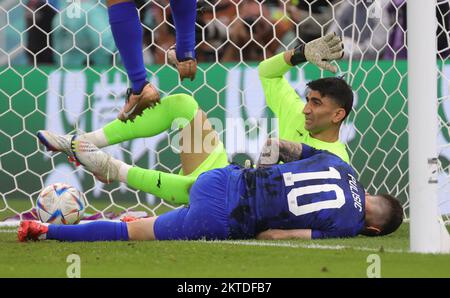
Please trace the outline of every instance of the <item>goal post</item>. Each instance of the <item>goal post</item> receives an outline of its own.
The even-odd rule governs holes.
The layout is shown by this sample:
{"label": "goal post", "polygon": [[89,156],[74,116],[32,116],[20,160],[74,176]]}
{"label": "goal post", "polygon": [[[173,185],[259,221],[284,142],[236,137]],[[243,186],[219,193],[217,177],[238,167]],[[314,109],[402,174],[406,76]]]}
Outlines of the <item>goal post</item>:
{"label": "goal post", "polygon": [[408,105],[409,127],[409,160],[410,232],[410,250],[414,252],[431,253],[450,252],[450,245],[449,236],[442,223],[441,216],[438,211],[438,170],[439,165],[438,152],[438,89],[438,74],[436,62],[437,46],[436,33],[437,29],[436,8],[437,1],[408,0],[407,14],[408,62]]}

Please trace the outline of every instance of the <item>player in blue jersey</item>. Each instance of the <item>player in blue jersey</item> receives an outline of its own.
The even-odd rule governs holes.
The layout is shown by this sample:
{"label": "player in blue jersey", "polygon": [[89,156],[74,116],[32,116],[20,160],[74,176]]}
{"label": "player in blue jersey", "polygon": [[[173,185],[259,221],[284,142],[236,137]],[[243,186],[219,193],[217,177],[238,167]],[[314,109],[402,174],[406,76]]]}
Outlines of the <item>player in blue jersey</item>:
{"label": "player in blue jersey", "polygon": [[[76,226],[53,225],[46,226],[33,221],[22,221],[18,231],[19,241],[47,239],[66,241],[162,240],[231,239],[287,239],[291,238],[314,239],[337,237],[353,237],[359,234],[370,236],[386,235],[396,230],[402,222],[403,214],[402,205],[390,195],[371,196],[365,193],[363,186],[357,181],[355,172],[349,165],[337,156],[326,151],[317,150],[306,145],[286,141],[269,139],[261,154],[257,168],[244,168],[234,165],[205,172],[196,179],[190,180],[186,177],[166,173],[157,180],[158,187],[164,187],[168,179],[181,179],[178,187],[190,195],[190,205],[166,213],[162,215],[126,222],[96,222]],[[123,180],[130,166],[103,152],[91,143],[84,141],[74,141],[73,146],[74,153],[83,166],[103,181]]]}
{"label": "player in blue jersey", "polygon": [[[143,58],[143,50],[142,46],[143,36],[143,32],[138,13],[135,3],[130,0],[107,0],[109,19],[114,40],[119,52],[132,86],[128,89],[126,102],[118,117],[122,121],[132,120],[146,109],[155,106],[160,100],[159,93],[154,86],[147,81],[147,76]],[[197,63],[195,57],[195,30],[196,8],[196,0],[170,0],[170,5],[175,25],[176,35],[176,45],[168,50],[168,62],[177,68],[181,79],[187,78],[194,79],[197,67]]]}

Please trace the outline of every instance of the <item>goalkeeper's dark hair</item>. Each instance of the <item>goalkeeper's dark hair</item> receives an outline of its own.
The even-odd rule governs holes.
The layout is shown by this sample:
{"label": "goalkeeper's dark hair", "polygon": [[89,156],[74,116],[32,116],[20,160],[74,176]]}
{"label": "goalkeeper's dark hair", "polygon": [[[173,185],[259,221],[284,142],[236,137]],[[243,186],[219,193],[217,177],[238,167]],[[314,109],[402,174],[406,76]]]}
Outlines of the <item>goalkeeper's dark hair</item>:
{"label": "goalkeeper's dark hair", "polygon": [[342,77],[330,77],[314,80],[307,83],[307,87],[311,90],[318,91],[322,97],[328,97],[335,101],[339,106],[345,110],[346,114],[342,121],[346,119],[350,113],[352,109],[353,103],[353,92],[351,88],[347,83]]}

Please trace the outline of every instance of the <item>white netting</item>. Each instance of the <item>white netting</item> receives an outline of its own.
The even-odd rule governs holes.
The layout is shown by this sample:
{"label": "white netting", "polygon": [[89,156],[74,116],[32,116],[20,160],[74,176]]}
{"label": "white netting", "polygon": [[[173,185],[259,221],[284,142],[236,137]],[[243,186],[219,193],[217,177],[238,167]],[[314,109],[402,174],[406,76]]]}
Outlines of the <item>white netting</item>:
{"label": "white netting", "polygon": [[[180,84],[175,70],[166,66],[165,50],[176,42],[168,0],[137,1],[144,30],[144,56],[153,82],[166,94],[181,91],[193,94],[208,115],[222,120],[224,131],[221,135],[231,158],[242,162],[246,151],[251,151],[250,157],[255,158],[258,146],[274,127],[265,119],[270,113],[266,108],[256,69],[256,63],[279,52],[333,31],[344,37],[345,58],[340,64],[340,71],[351,84],[355,92],[354,110],[342,128],[341,139],[347,143],[352,164],[360,175],[360,179],[370,192],[388,192],[400,198],[408,208],[407,76],[406,71],[406,0],[307,0],[285,1],[206,0],[198,2],[197,39],[197,56],[200,63],[196,81]],[[114,119],[122,104],[128,83],[112,38],[105,2],[93,0],[48,0],[2,0],[0,4],[0,163],[0,219],[32,210],[37,195],[45,184],[64,181],[84,191],[94,212],[107,216],[109,211],[144,210],[151,214],[172,207],[166,203],[118,184],[106,185],[94,181],[91,175],[68,164],[62,154],[52,156],[43,152],[34,136],[37,129],[48,129],[58,133],[95,130]],[[446,64],[449,53],[449,1],[438,1],[437,18],[439,22],[438,43],[440,114],[440,162],[440,211],[450,213],[449,191],[450,144],[450,104],[448,97],[450,66]],[[150,139],[133,141],[108,149],[117,158],[145,167],[177,172],[180,168],[178,155],[171,150],[169,135],[164,134]],[[305,82],[325,75],[313,66],[305,65],[292,71],[287,77],[299,93],[303,94]]]}

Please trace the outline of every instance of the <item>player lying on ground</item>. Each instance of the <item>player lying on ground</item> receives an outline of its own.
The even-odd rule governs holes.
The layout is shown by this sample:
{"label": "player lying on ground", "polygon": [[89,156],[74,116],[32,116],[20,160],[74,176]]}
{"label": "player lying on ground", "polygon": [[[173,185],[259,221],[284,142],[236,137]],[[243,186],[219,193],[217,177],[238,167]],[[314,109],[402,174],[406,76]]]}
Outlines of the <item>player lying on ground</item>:
{"label": "player lying on ground", "polygon": [[[354,170],[340,158],[326,151],[316,150],[306,145],[269,139],[263,151],[257,168],[243,168],[233,165],[205,172],[195,180],[187,181],[185,176],[161,174],[158,182],[161,188],[167,187],[166,179],[178,180],[178,186],[190,199],[190,205],[156,216],[123,223],[108,222],[96,222],[74,226],[56,225],[47,226],[33,221],[22,221],[18,230],[19,241],[50,239],[69,241],[161,240],[234,239],[286,239],[290,238],[313,239],[336,237],[353,237],[359,234],[370,236],[385,235],[394,232],[402,222],[403,212],[401,205],[396,199],[388,195],[374,196],[367,195],[355,176]],[[74,140],[73,150],[80,163],[102,181],[125,181],[131,166],[113,158],[89,142]],[[144,181],[151,184],[156,181]]]}
{"label": "player lying on ground", "polygon": [[299,143],[305,143],[316,148],[327,150],[339,156],[348,163],[349,159],[344,144],[339,141],[339,131],[341,125],[351,111],[353,103],[353,93],[350,86],[342,79],[330,77],[308,83],[309,91],[306,96],[306,106],[302,101],[295,90],[284,77],[284,76],[292,67],[308,61],[322,68],[334,72],[338,70],[330,61],[342,58],[344,52],[342,40],[334,34],[329,34],[304,45],[301,45],[295,49],[281,53],[262,62],[258,67],[259,75],[268,107],[273,111],[278,120],[279,138]]}
{"label": "player lying on ground", "polygon": [[[100,129],[78,136],[78,139],[87,140],[100,148],[137,138],[154,136],[174,127],[181,128],[181,140],[183,144],[181,148],[181,174],[195,178],[202,173],[208,170],[224,167],[229,164],[223,145],[203,111],[199,109],[195,99],[190,96],[182,94],[176,94],[165,97],[154,109],[146,109],[141,116],[136,117],[134,122],[129,121],[125,123],[118,120],[113,121]],[[309,83],[310,92],[311,96],[306,105],[300,104],[300,99],[296,97],[300,110],[293,110],[292,114],[279,114],[284,118],[280,120],[284,124],[282,132],[292,135],[302,134],[303,143],[319,149],[325,149],[339,156],[348,162],[348,157],[344,145],[338,142],[331,143],[326,140],[337,139],[340,125],[350,111],[351,104],[353,100],[351,88],[342,79],[334,78],[330,84],[329,79],[319,79]],[[50,150],[63,152],[71,158],[70,143],[73,135],[60,136],[47,131],[38,131],[39,140]],[[134,188],[149,192],[155,191],[153,186],[143,185],[142,175],[158,179],[157,171],[139,169],[131,171],[128,183]],[[187,196],[174,196],[178,201],[174,203],[187,203]],[[315,41],[321,41],[327,47],[326,37]],[[337,41],[333,38],[329,40],[331,46]],[[195,144],[200,144],[200,150],[193,152],[193,149],[199,147]],[[172,198],[172,196],[163,194],[163,198]],[[205,150],[204,144],[208,144],[209,150]],[[173,125],[176,119],[180,120],[177,125]],[[321,132],[313,136],[313,132]]]}
{"label": "player lying on ground", "polygon": [[[132,120],[144,110],[154,106],[159,102],[160,98],[159,94],[155,87],[147,81],[147,76],[143,58],[143,50],[142,46],[143,38],[143,32],[135,2],[128,0],[107,0],[108,11],[111,28],[115,43],[118,49],[127,73],[131,86],[127,93],[126,103],[123,108],[118,117],[122,121]],[[177,68],[181,79],[187,78],[194,79],[197,67],[197,63],[195,59],[195,38],[196,0],[170,0],[170,6],[175,26],[176,40],[176,47],[172,47],[168,52],[168,62]]]}

